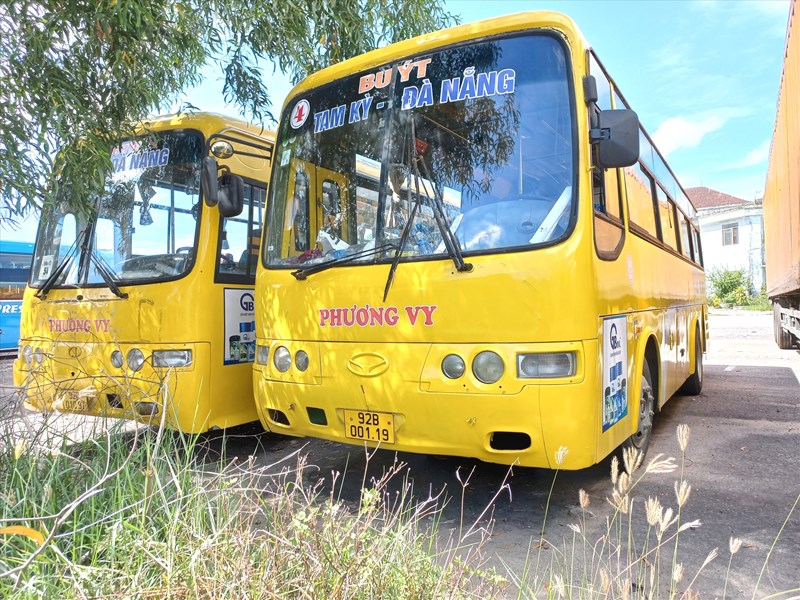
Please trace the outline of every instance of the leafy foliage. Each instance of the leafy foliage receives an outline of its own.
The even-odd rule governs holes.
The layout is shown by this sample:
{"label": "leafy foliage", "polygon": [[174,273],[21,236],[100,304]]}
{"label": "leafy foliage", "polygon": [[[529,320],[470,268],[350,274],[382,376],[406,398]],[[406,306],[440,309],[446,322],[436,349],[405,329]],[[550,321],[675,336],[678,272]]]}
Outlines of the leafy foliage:
{"label": "leafy foliage", "polygon": [[707,275],[708,281],[713,291],[713,293],[710,299],[711,304],[717,306],[722,303],[740,306],[748,304],[751,296],[752,285],[748,274],[745,269],[728,269],[714,268]]}
{"label": "leafy foliage", "polygon": [[0,6],[0,199],[4,216],[20,215],[53,201],[62,186],[69,186],[72,203],[87,209],[91,194],[102,189],[105,172],[110,168],[110,147],[131,133],[133,123],[172,104],[186,87],[199,83],[201,69],[207,64],[217,65],[224,77],[224,97],[257,121],[275,121],[270,109],[269,76],[259,67],[266,59],[298,81],[313,71],[383,45],[455,23],[455,17],[444,10],[439,0],[298,0],[294,2],[247,2],[243,0],[136,0],[80,0],[73,2],[54,0],[12,0]]}

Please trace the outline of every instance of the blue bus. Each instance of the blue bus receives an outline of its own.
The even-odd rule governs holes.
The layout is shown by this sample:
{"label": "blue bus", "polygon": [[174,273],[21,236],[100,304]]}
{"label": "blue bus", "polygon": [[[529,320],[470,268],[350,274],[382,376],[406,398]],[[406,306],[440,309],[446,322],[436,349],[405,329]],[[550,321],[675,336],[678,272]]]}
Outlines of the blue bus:
{"label": "blue bus", "polygon": [[0,239],[0,356],[11,355],[16,355],[19,336],[20,319],[23,293],[28,280],[34,246],[32,242],[8,241]]}

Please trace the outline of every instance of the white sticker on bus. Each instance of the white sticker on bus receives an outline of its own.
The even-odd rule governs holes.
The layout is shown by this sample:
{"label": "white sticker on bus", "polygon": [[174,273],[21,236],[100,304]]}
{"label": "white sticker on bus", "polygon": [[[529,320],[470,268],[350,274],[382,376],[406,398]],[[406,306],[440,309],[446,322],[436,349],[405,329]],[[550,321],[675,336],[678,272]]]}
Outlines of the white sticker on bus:
{"label": "white sticker on bus", "polygon": [[603,378],[602,382],[603,390],[602,428],[604,432],[628,414],[627,373],[627,320],[625,315],[605,318],[603,322],[603,344],[602,368]]}

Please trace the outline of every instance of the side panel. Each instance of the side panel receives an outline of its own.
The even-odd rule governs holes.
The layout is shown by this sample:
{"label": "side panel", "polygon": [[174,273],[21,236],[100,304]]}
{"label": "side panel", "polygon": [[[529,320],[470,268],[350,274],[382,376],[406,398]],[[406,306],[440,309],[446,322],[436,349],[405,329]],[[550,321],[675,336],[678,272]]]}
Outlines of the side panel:
{"label": "side panel", "polygon": [[783,74],[779,97],[764,199],[767,293],[770,298],[800,293],[800,167],[800,76],[800,27],[798,23],[798,5],[793,1],[788,30]]}

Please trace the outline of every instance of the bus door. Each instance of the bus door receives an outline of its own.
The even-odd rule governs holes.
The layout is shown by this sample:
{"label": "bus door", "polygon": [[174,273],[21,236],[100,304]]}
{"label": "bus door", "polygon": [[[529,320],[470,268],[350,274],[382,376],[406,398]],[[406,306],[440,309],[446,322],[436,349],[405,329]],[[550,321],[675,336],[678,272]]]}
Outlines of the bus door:
{"label": "bus door", "polygon": [[[294,158],[290,174],[289,187],[292,199],[291,211],[287,211],[284,227],[291,234],[284,237],[284,251],[290,255],[298,255],[318,249],[324,252],[336,249],[337,245],[345,243],[352,238],[349,230],[352,219],[348,216],[349,210],[347,186],[347,179],[343,174]],[[311,240],[313,232],[318,232],[315,238]]]}

